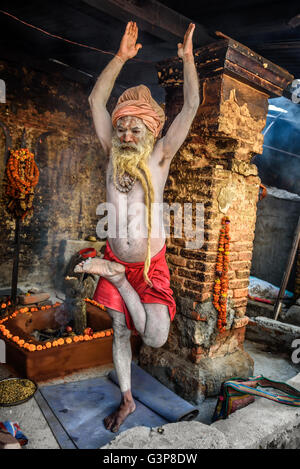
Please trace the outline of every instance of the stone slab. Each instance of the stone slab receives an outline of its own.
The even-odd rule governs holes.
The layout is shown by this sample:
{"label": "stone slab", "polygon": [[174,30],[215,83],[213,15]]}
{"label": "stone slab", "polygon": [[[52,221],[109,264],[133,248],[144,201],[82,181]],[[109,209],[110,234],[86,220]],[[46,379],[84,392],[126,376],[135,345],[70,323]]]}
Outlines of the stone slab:
{"label": "stone slab", "polygon": [[272,349],[285,351],[291,353],[293,349],[292,345],[294,340],[300,338],[300,327],[290,324],[286,324],[282,322],[276,321],[273,319],[262,317],[256,317],[254,318],[250,318],[246,331],[246,339],[267,345]]}
{"label": "stone slab", "polygon": [[[256,398],[255,402],[247,407],[239,410],[233,414],[228,419],[218,421],[211,425],[211,427],[218,430],[223,433],[226,438],[230,443],[231,449],[269,449],[273,448],[290,449],[295,449],[300,448],[300,408],[284,405],[262,398]],[[286,382],[300,391],[300,373]]]}
{"label": "stone slab", "polygon": [[122,433],[109,444],[102,447],[101,449],[181,449],[225,449],[229,448],[229,444],[223,433],[212,427],[199,422],[191,421],[193,422],[185,422],[166,424],[161,427],[149,428],[142,426],[134,428]]}

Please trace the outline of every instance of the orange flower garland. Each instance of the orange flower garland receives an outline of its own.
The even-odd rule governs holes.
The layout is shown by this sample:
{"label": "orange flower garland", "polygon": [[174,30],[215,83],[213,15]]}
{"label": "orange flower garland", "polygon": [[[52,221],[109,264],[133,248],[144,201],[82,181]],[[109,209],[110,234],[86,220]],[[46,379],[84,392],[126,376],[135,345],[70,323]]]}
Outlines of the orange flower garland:
{"label": "orange flower garland", "polygon": [[[0,320],[0,334],[1,334],[8,339],[12,340],[13,342],[21,348],[25,348],[27,350],[31,352],[40,351],[52,348],[58,346],[68,345],[82,341],[87,341],[99,338],[109,337],[109,336],[113,335],[113,329],[109,329],[102,331],[93,333],[93,335],[80,335],[76,336],[76,335],[58,339],[51,342],[51,341],[46,342],[45,345],[37,345],[26,342],[18,336],[14,336],[10,332],[5,326],[4,323],[9,319],[15,318],[19,313],[28,313],[40,310],[35,307],[29,308],[25,307],[15,311],[9,316],[7,316]],[[106,308],[102,305],[101,305],[93,300],[86,298],[85,301],[89,302],[103,309]],[[46,309],[56,307],[62,304],[58,302],[53,305],[47,305],[39,309]]]}
{"label": "orange flower garland", "polygon": [[27,215],[32,214],[33,210],[32,204],[34,196],[34,189],[38,182],[39,178],[39,171],[34,159],[34,154],[30,152],[26,147],[19,150],[10,150],[10,156],[7,163],[6,170],[7,181],[6,184],[6,191],[5,193],[8,200],[7,206],[7,210],[17,217],[21,217],[22,221]]}
{"label": "orange flower garland", "polygon": [[213,304],[218,311],[218,315],[217,326],[220,332],[224,332],[226,328],[227,323],[226,319],[227,311],[227,301],[228,285],[229,249],[230,238],[229,233],[229,225],[230,221],[228,217],[223,217],[222,221],[222,225],[220,232],[218,252],[216,268],[216,276],[214,288],[213,299]]}

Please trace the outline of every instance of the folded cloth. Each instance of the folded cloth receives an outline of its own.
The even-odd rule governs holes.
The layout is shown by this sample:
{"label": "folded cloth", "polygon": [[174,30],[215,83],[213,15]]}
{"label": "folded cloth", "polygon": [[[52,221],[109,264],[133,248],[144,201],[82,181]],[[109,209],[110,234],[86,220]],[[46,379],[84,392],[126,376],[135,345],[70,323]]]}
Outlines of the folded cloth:
{"label": "folded cloth", "polygon": [[0,422],[0,430],[6,431],[10,433],[12,436],[16,438],[21,446],[27,445],[28,441],[28,440],[26,436],[24,435],[19,426],[16,422],[6,421],[4,422]]}
{"label": "folded cloth", "polygon": [[[113,252],[107,240],[104,259],[119,263],[125,266],[125,274],[128,281],[139,295],[142,303],[154,303],[163,304],[168,306],[171,322],[176,314],[176,305],[173,296],[173,292],[170,286],[170,275],[167,263],[165,258],[166,244],[151,260],[148,276],[154,287],[150,287],[143,279],[144,262],[125,262],[120,260]],[[125,303],[118,290],[113,284],[101,276],[92,299],[107,307],[125,314],[127,328],[136,331],[130,314]]]}

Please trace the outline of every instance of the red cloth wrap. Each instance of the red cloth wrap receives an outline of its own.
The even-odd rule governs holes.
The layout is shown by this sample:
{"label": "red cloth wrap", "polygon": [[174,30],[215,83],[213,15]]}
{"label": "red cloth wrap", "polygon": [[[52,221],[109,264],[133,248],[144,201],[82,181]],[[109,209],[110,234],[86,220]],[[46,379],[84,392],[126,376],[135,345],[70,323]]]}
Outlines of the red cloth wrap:
{"label": "red cloth wrap", "polygon": [[[176,312],[176,305],[173,296],[173,292],[170,286],[170,274],[165,257],[166,245],[155,256],[151,258],[151,262],[148,275],[153,284],[152,288],[148,286],[143,277],[144,262],[125,262],[120,260],[113,252],[107,240],[104,258],[124,265],[126,278],[138,294],[142,303],[154,303],[163,304],[168,306],[171,321],[173,320]],[[116,287],[109,281],[101,276],[92,299],[108,308],[110,308],[125,314],[127,328],[131,330],[135,330],[134,324],[124,301]]]}

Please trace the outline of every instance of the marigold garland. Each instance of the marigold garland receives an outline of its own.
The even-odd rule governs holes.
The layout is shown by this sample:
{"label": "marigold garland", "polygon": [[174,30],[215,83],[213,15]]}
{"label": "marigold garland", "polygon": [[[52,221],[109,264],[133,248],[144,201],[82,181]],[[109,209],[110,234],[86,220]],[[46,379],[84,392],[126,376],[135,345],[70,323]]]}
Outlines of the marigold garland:
{"label": "marigold garland", "polygon": [[[45,345],[37,345],[30,343],[24,341],[26,340],[18,338],[20,336],[14,336],[10,332],[5,326],[4,323],[9,319],[15,318],[19,313],[28,313],[40,310],[45,309],[56,307],[62,304],[58,302],[53,305],[47,305],[40,308],[32,307],[31,308],[27,307],[21,308],[17,310],[10,315],[0,320],[0,333],[8,339],[10,339],[21,348],[27,349],[28,351],[32,352],[44,350],[59,346],[68,345],[82,341],[89,341],[94,339],[108,337],[113,335],[113,329],[109,329],[101,331],[95,332],[91,335],[75,335],[51,341],[46,342]],[[85,298],[85,301],[89,302],[105,310],[104,306],[96,302],[96,301]]]}
{"label": "marigold garland", "polygon": [[226,330],[227,320],[226,322],[227,308],[227,302],[228,286],[229,282],[228,278],[229,256],[229,245],[230,241],[229,230],[229,225],[230,221],[228,217],[223,217],[222,222],[222,226],[220,230],[219,244],[217,257],[216,270],[215,269],[216,276],[213,295],[213,304],[218,311],[218,315],[217,326],[220,332],[224,332]]}
{"label": "marigold garland", "polygon": [[22,221],[27,215],[32,215],[33,211],[32,203],[34,196],[34,189],[38,182],[39,178],[39,171],[34,159],[34,154],[27,148],[22,148],[18,150],[10,150],[10,155],[6,167],[6,177],[7,177],[5,194],[7,199],[7,210],[16,217],[21,217]]}

